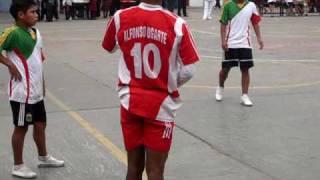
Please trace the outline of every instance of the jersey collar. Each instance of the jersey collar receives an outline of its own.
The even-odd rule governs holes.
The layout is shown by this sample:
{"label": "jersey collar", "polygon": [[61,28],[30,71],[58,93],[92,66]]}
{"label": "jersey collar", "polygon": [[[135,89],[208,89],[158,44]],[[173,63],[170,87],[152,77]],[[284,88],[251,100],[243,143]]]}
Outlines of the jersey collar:
{"label": "jersey collar", "polygon": [[162,10],[163,9],[162,6],[158,5],[154,5],[142,2],[142,3],[139,4],[139,7],[143,9],[152,11],[157,10]]}

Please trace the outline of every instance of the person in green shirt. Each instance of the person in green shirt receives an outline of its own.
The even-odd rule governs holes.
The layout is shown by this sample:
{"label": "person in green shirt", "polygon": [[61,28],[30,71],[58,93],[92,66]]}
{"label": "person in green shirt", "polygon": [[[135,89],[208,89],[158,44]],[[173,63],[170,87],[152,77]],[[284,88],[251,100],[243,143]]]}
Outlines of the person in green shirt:
{"label": "person in green shirt", "polygon": [[[45,92],[43,73],[43,69],[42,65],[44,58],[42,51],[42,39],[39,30],[32,27],[38,22],[37,3],[33,0],[13,0],[10,9],[10,13],[15,20],[15,25],[5,30],[0,37],[0,63],[1,63],[8,67],[11,77],[9,84],[9,93],[8,93],[13,116],[13,122],[15,126],[12,137],[12,144],[14,160],[14,165],[12,169],[12,175],[24,178],[35,178],[37,174],[24,165],[22,155],[25,136],[28,130],[28,125],[34,125],[33,137],[37,147],[39,158],[38,167],[60,167],[64,165],[64,161],[58,160],[47,153],[45,132],[46,126],[46,113],[43,99]],[[1,53],[4,51],[6,52],[6,57]]]}

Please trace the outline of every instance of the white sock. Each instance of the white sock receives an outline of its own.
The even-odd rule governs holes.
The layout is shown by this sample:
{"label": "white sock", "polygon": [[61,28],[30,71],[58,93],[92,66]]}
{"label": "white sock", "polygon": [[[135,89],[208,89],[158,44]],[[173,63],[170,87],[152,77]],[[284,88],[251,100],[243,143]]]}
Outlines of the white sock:
{"label": "white sock", "polygon": [[14,170],[18,170],[24,166],[24,164],[20,164],[18,165],[14,165]]}
{"label": "white sock", "polygon": [[41,161],[46,161],[48,159],[49,155],[45,155],[47,156],[40,156],[37,158]]}

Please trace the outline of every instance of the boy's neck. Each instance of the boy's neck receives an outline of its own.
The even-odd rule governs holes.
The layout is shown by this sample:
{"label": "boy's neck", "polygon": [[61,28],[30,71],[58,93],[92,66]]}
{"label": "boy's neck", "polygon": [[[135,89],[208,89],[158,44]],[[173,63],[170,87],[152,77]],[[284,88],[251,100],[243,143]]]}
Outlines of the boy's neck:
{"label": "boy's neck", "polygon": [[244,0],[237,0],[235,1],[239,4],[242,4],[246,1]]}
{"label": "boy's neck", "polygon": [[31,27],[28,26],[24,23],[20,21],[16,21],[16,25],[21,28],[27,30]]}
{"label": "boy's neck", "polygon": [[140,2],[142,2],[153,5],[162,5],[162,0],[143,0]]}

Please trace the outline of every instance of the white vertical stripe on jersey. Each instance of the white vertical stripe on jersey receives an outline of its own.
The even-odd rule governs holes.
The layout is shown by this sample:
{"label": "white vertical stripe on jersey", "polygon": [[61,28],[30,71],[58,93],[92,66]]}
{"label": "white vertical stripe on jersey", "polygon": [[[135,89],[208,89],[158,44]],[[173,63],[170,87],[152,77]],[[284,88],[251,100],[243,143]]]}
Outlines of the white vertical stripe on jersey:
{"label": "white vertical stripe on jersey", "polygon": [[182,103],[180,99],[181,98],[177,98],[173,99],[169,94],[164,101],[162,103],[159,109],[159,111],[157,115],[156,119],[165,122],[173,122],[176,115],[176,111],[182,106]]}
{"label": "white vertical stripe on jersey", "polygon": [[[43,71],[41,55],[42,43],[42,39],[39,31],[37,29],[37,41],[34,48],[32,53],[31,54],[29,58],[28,56],[27,63],[28,67],[36,68],[38,70],[34,71],[33,71],[29,69],[30,83],[29,99],[28,104],[34,104],[42,100],[43,98],[43,91],[41,91],[43,86]],[[8,57],[15,65],[18,69],[21,75],[23,80],[19,82],[15,81],[12,84],[12,94],[9,98],[10,101],[21,102],[25,102],[27,95],[27,87],[26,74],[22,60],[14,51],[8,51],[6,53]]]}
{"label": "white vertical stripe on jersey", "polygon": [[[131,81],[131,77],[129,69],[128,69],[124,59],[124,56],[122,51],[120,51],[120,57],[118,67],[118,76],[121,82],[121,83],[129,85],[130,81]],[[130,93],[130,89],[129,86],[121,86],[123,87],[119,87],[118,91],[120,98],[120,102],[123,107],[128,110],[129,108]],[[117,36],[120,28],[121,19],[120,21],[120,15],[123,11],[127,11],[125,10],[119,10],[119,11],[115,13],[114,17],[116,32],[115,38],[118,45],[118,40]]]}
{"label": "white vertical stripe on jersey", "polygon": [[168,85],[168,89],[169,93],[172,93],[177,90],[177,80],[178,68],[177,56],[178,50],[178,46],[181,40],[182,31],[182,27],[183,21],[181,18],[177,18],[174,28],[175,32],[175,38],[171,52],[169,58],[169,66]]}
{"label": "white vertical stripe on jersey", "polygon": [[118,76],[121,82],[121,83],[125,84],[129,84],[131,80],[131,75],[129,70],[125,62],[123,53],[122,52],[121,50],[120,55],[120,56],[118,68],[118,74],[119,72]]}
{"label": "white vertical stripe on jersey", "polygon": [[116,40],[117,38],[117,34],[120,28],[120,11],[119,13],[115,13],[114,18],[116,30],[116,34],[115,32],[116,36]]}
{"label": "white vertical stripe on jersey", "polygon": [[25,118],[25,104],[24,103],[20,103],[19,114],[18,122],[18,126],[24,126],[25,120],[24,116]]}
{"label": "white vertical stripe on jersey", "polygon": [[[175,32],[175,39],[173,45],[172,50],[169,57],[169,61],[168,88],[168,93],[172,93],[177,90],[177,82],[178,72],[179,64],[178,66],[179,61],[177,61],[178,55],[178,46],[181,40],[182,34],[182,25],[185,21],[181,18],[177,18],[175,24],[174,28]],[[176,110],[182,105],[181,100],[177,98],[173,100],[171,96],[169,94],[166,99],[163,101],[161,105],[156,119],[158,119],[162,121],[173,121],[173,120],[176,115]]]}
{"label": "white vertical stripe on jersey", "polygon": [[189,29],[190,28],[186,28],[188,33],[189,33],[189,34],[191,38],[191,43],[193,47],[193,48],[195,51],[198,57],[200,57],[200,55],[195,45],[194,38],[192,34]]}
{"label": "white vertical stripe on jersey", "polygon": [[[118,65],[118,76],[120,80],[120,82],[124,84],[129,85],[131,80],[131,77],[129,69],[128,69],[124,59],[124,56],[121,50],[120,52],[120,59]],[[130,94],[130,90],[129,86],[121,86],[123,87],[119,87],[118,91],[119,97],[120,95],[120,100],[121,104],[124,108],[128,110],[129,108]]]}

